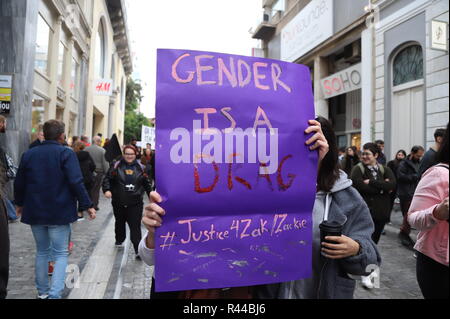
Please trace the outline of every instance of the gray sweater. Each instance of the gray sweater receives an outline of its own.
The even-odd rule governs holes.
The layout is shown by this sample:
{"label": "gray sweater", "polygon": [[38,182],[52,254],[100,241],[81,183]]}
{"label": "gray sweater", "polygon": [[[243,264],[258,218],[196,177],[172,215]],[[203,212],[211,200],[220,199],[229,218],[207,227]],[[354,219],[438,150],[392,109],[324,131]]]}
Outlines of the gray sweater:
{"label": "gray sweater", "polygon": [[[277,291],[277,297],[283,299],[352,299],[355,287],[355,280],[350,278],[347,274],[360,276],[369,274],[367,266],[372,265],[380,265],[381,258],[375,244],[371,238],[374,228],[368,207],[360,195],[352,186],[352,182],[342,170],[340,178],[335,184],[330,193],[317,192],[313,213],[313,274],[311,278],[281,284],[278,288],[272,287],[271,292]],[[320,255],[320,235],[319,224],[324,220],[325,210],[325,202],[327,195],[330,203],[328,220],[344,224],[343,234],[359,242],[361,246],[361,253],[356,256],[338,260],[328,259]]]}

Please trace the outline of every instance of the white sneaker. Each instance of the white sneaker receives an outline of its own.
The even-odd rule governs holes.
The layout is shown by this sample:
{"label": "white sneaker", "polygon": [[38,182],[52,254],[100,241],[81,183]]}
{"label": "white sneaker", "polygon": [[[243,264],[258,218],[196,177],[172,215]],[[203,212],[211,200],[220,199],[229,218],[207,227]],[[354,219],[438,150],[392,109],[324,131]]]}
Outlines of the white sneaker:
{"label": "white sneaker", "polygon": [[374,285],[372,281],[372,276],[370,275],[368,276],[362,276],[362,284],[364,288],[369,289],[373,289],[374,287]]}
{"label": "white sneaker", "polygon": [[38,294],[37,299],[42,300],[48,299],[49,295],[45,294],[43,295],[39,295]]}

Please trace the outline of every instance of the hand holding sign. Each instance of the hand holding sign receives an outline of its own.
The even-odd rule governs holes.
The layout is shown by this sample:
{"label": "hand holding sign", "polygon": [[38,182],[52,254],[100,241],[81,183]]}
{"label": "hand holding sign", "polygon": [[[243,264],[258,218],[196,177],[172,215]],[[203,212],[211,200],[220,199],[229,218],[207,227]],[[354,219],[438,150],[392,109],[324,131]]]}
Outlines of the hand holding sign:
{"label": "hand holding sign", "polygon": [[155,203],[161,203],[162,199],[160,195],[156,192],[151,192],[150,197],[152,203],[151,203],[145,207],[144,215],[142,219],[142,222],[149,232],[147,238],[147,247],[154,250],[155,244],[154,239],[154,235],[157,227],[161,227],[163,222],[162,218],[165,214],[165,210]]}
{"label": "hand holding sign", "polygon": [[315,132],[315,133],[307,142],[306,140],[306,145],[310,145],[310,150],[318,150],[319,158],[319,164],[318,166],[320,167],[321,162],[328,152],[329,150],[329,146],[327,141],[322,131],[321,125],[318,121],[314,120],[310,120],[309,122],[310,126],[305,130],[305,134],[307,134]]}

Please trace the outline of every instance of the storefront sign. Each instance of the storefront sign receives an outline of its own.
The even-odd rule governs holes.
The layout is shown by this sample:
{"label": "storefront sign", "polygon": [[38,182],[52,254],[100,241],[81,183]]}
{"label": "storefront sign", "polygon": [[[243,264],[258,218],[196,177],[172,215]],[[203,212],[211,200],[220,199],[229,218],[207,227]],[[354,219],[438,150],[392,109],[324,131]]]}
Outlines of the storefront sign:
{"label": "storefront sign", "polygon": [[12,91],[12,75],[0,75],[0,113],[3,114],[9,114],[10,112],[11,105]]}
{"label": "storefront sign", "polygon": [[431,31],[432,35],[431,39],[432,43],[431,45],[432,49],[442,50],[447,51],[448,49],[447,43],[448,35],[448,23],[446,22],[433,20],[431,23]]}
{"label": "storefront sign", "polygon": [[282,30],[281,37],[281,60],[291,62],[293,62],[326,40],[333,35],[333,0],[313,0]]}
{"label": "storefront sign", "polygon": [[362,79],[361,74],[361,63],[360,63],[349,68],[321,80],[321,85],[323,93],[326,99],[343,94],[356,90],[361,88]]}
{"label": "storefront sign", "polygon": [[162,226],[156,232],[156,254],[155,275],[157,291],[170,291],[233,287],[282,282],[310,277],[312,270],[312,211],[316,189],[317,152],[311,152],[304,142],[310,137],[303,133],[314,114],[312,87],[309,68],[302,65],[266,59],[207,52],[176,50],[158,50],[158,57],[156,113],[157,122],[156,168],[156,183],[163,200],[161,204],[166,212]]}
{"label": "storefront sign", "polygon": [[95,95],[110,96],[112,95],[113,88],[112,81],[111,79],[100,79],[95,82],[95,85],[94,89]]}

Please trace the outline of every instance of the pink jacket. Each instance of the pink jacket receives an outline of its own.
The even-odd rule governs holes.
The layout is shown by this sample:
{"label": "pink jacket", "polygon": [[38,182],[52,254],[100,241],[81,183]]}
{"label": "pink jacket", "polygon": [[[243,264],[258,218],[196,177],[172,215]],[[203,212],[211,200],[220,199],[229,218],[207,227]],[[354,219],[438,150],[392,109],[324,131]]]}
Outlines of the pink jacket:
{"label": "pink jacket", "polygon": [[408,214],[408,221],[410,225],[420,231],[415,249],[423,254],[444,265],[449,266],[449,222],[437,220],[433,215],[434,210],[443,200],[449,196],[449,170],[444,167],[437,167],[435,166],[426,171],[418,185]]}

